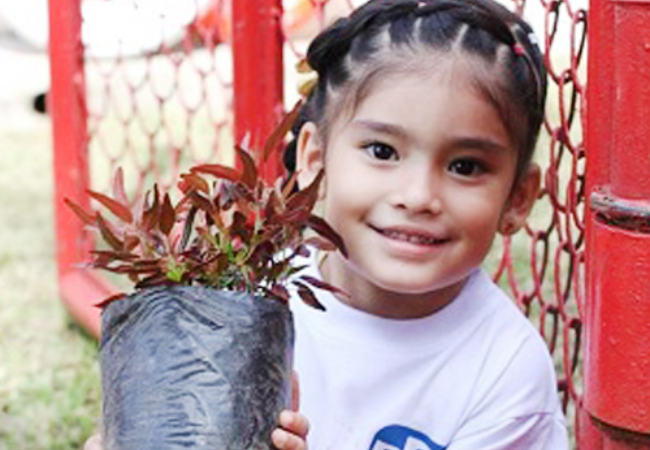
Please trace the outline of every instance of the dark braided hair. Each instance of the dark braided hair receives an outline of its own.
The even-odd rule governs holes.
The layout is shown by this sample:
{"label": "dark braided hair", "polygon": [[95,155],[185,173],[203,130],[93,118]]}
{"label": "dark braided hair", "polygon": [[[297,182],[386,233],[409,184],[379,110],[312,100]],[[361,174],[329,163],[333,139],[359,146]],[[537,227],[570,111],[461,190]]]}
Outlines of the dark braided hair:
{"label": "dark braided hair", "polygon": [[[295,137],[307,121],[315,122],[325,143],[334,118],[347,108],[354,108],[367,96],[375,78],[394,71],[404,70],[405,63],[416,57],[409,67],[413,67],[423,50],[441,53],[451,52],[472,57],[482,64],[475,81],[481,91],[496,108],[518,152],[516,179],[520,177],[530,163],[543,118],[546,93],[546,73],[541,52],[536,44],[531,27],[515,14],[492,0],[371,0],[356,10],[348,17],[340,19],[326,29],[313,40],[307,52],[307,62],[318,74],[318,82],[308,97],[292,129]],[[289,172],[295,171],[296,138],[286,148],[285,163]]]}

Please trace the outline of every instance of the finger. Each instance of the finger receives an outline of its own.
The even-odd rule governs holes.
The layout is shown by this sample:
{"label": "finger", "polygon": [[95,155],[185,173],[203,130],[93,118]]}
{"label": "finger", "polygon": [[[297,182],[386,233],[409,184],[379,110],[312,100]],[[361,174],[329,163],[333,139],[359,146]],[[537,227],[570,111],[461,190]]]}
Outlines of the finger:
{"label": "finger", "polygon": [[300,437],[305,438],[309,430],[309,423],[306,417],[298,413],[286,410],[282,411],[279,417],[279,423],[280,427],[289,432]]}
{"label": "finger", "polygon": [[298,411],[299,407],[300,399],[300,395],[299,382],[298,373],[294,370],[292,373],[292,411]]}
{"label": "finger", "polygon": [[101,435],[97,434],[95,434],[88,439],[84,445],[83,450],[103,450],[103,446],[102,439]]}
{"label": "finger", "polygon": [[271,435],[271,439],[274,446],[279,450],[306,450],[307,448],[305,440],[284,430],[280,429],[275,429]]}

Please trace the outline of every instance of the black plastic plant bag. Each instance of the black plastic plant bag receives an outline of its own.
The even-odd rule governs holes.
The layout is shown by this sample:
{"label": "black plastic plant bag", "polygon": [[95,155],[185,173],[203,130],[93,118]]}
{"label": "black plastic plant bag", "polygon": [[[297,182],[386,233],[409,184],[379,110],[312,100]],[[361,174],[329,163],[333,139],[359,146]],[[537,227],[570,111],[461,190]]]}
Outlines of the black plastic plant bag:
{"label": "black plastic plant bag", "polygon": [[100,356],[102,383],[102,413],[105,450],[166,450],[170,449],[255,450],[272,449],[270,434],[276,426],[279,412],[290,405],[290,379],[293,330],[291,316],[288,307],[274,300],[254,297],[248,294],[215,290],[210,288],[178,286],[145,290],[121,300],[109,304],[102,314],[102,334]]}

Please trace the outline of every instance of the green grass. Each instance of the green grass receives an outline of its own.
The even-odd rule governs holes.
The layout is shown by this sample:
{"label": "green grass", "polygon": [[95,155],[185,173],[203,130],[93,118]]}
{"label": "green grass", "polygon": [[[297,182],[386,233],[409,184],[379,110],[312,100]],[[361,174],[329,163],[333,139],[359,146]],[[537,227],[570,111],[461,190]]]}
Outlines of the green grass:
{"label": "green grass", "polygon": [[96,344],[73,323],[61,305],[57,291],[54,255],[52,157],[49,119],[33,118],[21,129],[0,129],[0,221],[2,228],[0,235],[0,361],[0,450],[63,450],[80,449],[85,441],[94,431],[100,411],[100,394]]}

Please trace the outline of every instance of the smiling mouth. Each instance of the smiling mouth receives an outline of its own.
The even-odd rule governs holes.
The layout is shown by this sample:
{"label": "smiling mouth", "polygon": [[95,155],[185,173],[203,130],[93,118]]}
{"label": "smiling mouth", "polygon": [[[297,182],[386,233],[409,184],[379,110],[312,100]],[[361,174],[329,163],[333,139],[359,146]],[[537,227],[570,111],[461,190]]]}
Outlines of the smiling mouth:
{"label": "smiling mouth", "polygon": [[428,234],[408,232],[402,230],[390,229],[383,229],[370,226],[371,228],[380,234],[390,239],[398,241],[406,242],[417,245],[434,246],[444,244],[450,240],[447,238],[439,238]]}

